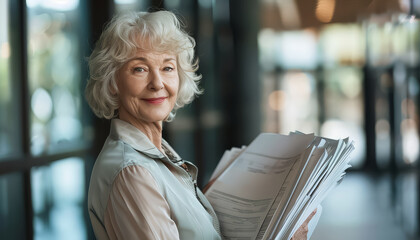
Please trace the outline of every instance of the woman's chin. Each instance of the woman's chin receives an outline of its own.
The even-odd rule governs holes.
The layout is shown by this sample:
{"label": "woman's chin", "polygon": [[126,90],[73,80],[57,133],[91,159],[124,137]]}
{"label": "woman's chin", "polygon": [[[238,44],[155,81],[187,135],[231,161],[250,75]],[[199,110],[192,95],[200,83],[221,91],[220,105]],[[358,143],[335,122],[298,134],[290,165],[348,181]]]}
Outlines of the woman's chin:
{"label": "woman's chin", "polygon": [[155,114],[157,115],[149,116],[148,116],[144,118],[143,119],[150,123],[156,123],[161,122],[165,120],[169,114]]}

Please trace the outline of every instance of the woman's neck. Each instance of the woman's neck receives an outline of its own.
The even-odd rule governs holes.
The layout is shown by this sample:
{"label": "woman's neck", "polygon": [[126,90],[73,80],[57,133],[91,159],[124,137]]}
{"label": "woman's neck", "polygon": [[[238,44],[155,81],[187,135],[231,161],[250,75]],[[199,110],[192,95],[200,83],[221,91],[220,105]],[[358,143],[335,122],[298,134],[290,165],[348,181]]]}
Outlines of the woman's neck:
{"label": "woman's neck", "polygon": [[147,122],[139,120],[124,114],[118,118],[129,123],[138,129],[145,134],[152,143],[163,153],[164,153],[163,149],[162,148],[162,121],[156,122]]}

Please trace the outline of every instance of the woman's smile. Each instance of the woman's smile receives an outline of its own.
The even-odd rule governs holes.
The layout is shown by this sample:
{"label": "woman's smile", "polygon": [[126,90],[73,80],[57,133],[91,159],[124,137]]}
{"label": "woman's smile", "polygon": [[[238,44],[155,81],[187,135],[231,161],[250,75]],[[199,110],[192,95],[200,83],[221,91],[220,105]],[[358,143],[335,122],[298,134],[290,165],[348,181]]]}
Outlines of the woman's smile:
{"label": "woman's smile", "polygon": [[165,101],[166,98],[167,100],[167,97],[160,97],[156,98],[145,98],[141,99],[151,104],[160,104]]}

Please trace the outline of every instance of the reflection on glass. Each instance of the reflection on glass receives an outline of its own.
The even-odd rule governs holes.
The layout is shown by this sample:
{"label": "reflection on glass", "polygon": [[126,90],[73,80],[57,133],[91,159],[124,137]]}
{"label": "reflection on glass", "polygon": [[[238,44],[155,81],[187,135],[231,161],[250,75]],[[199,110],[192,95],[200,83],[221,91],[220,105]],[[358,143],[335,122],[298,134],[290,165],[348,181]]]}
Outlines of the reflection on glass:
{"label": "reflection on glass", "polygon": [[9,19],[8,8],[9,1],[5,0],[0,0],[0,112],[3,114],[0,114],[0,158],[12,154],[16,149],[17,144],[16,131],[16,122],[13,118],[16,114],[16,106],[13,102],[12,95],[10,67],[11,48],[9,40]]}
{"label": "reflection on glass", "polygon": [[418,133],[417,126],[414,120],[412,119],[406,119],[402,121],[401,125],[402,145],[403,155],[403,159],[406,164],[412,164],[418,160],[419,154],[419,149],[420,143]]}
{"label": "reflection on glass", "polygon": [[60,11],[69,11],[73,10],[77,8],[79,3],[79,0],[58,0],[60,1],[54,0],[27,0],[26,3],[29,8],[33,8],[40,7],[47,9],[55,10]]}
{"label": "reflection on glass", "polygon": [[377,86],[375,93],[375,108],[376,122],[375,126],[376,158],[377,165],[382,168],[385,168],[389,166],[391,162],[392,137],[391,134],[392,130],[391,129],[392,127],[390,122],[391,118],[390,109],[390,105],[388,97],[390,89],[392,85],[392,79],[389,73],[385,72],[377,72]]}
{"label": "reflection on glass", "polygon": [[49,121],[47,120],[51,117],[52,109],[52,102],[51,98],[49,94],[46,90],[42,88],[37,88],[39,89],[36,89],[32,96],[31,105],[32,111],[36,117],[42,121]]}
{"label": "reflection on glass", "polygon": [[384,168],[389,164],[391,151],[391,135],[390,124],[388,120],[384,119],[380,119],[376,122],[375,127],[375,131],[376,137],[375,141],[376,147],[376,155],[377,163],[379,167]]}
{"label": "reflection on glass", "polygon": [[10,174],[6,175],[1,175],[0,178],[0,235],[1,239],[26,239],[25,234],[25,220],[24,205],[23,184],[23,180],[21,174]]}
{"label": "reflection on glass", "polygon": [[265,69],[269,70],[273,66],[280,66],[286,69],[315,69],[318,63],[317,48],[317,44],[315,34],[315,32],[307,30],[308,31],[291,31],[275,32],[270,29],[264,29],[259,33],[258,40],[259,48],[261,52],[260,57],[261,66]]}
{"label": "reflection on glass", "polygon": [[352,156],[352,160],[351,164],[355,167],[359,167],[362,165],[365,158],[365,136],[363,127],[364,119],[362,89],[362,73],[359,67],[343,66],[325,70],[324,83],[325,87],[324,91],[325,115],[326,122],[322,123],[321,131],[321,135],[332,138],[339,138],[350,137],[355,143],[355,150]]}
{"label": "reflection on glass", "polygon": [[322,124],[321,129],[321,136],[334,139],[350,137],[349,138],[354,141],[355,149],[351,156],[351,160],[350,164],[355,168],[360,168],[364,162],[365,156],[365,135],[363,130],[360,125],[354,123],[336,119],[329,119]]}
{"label": "reflection on glass", "polygon": [[367,36],[369,66],[374,74],[372,80],[375,80],[376,87],[375,91],[376,139],[376,154],[378,166],[382,167],[393,166],[401,167],[412,166],[416,164],[420,156],[418,122],[416,123],[418,116],[416,102],[419,94],[418,73],[417,67],[419,62],[420,26],[419,21],[412,16],[400,15],[394,15],[391,17],[371,17],[365,24]]}
{"label": "reflection on glass", "polygon": [[[205,8],[211,8],[213,3],[212,4],[212,0],[199,0],[198,3],[200,7]],[[179,4],[179,0],[173,2],[177,2],[177,5],[176,6],[180,5]]]}
{"label": "reflection on glass", "polygon": [[400,50],[399,52],[394,50],[397,57],[404,65],[400,64],[395,67],[394,74],[396,85],[403,90],[398,95],[398,100],[401,101],[401,117],[400,128],[402,144],[402,156],[404,164],[409,165],[414,165],[418,161],[420,154],[420,145],[418,123],[419,116],[417,111],[416,100],[419,95],[419,85],[416,72],[420,57],[419,58],[420,50],[419,46],[420,42],[420,21],[413,16],[401,16],[402,18],[399,24],[395,26],[396,30],[395,31],[399,30],[399,35],[395,34],[395,38],[399,44],[394,48]]}
{"label": "reflection on glass", "polygon": [[313,132],[318,133],[318,112],[317,97],[315,89],[315,80],[313,74],[295,71],[288,71],[279,77],[266,73],[263,79],[262,87],[263,85],[264,112],[265,120],[263,130],[269,132],[278,132],[287,134],[291,131],[297,130],[308,133]]}
{"label": "reflection on glass", "polygon": [[258,38],[260,65],[263,72],[262,84],[263,94],[262,94],[264,113],[263,130],[269,132],[278,132],[287,134],[288,132],[297,130],[308,133],[313,132],[317,133],[319,129],[317,96],[316,87],[316,80],[313,74],[310,70],[316,69],[319,57],[317,53],[317,41],[315,32],[311,30],[293,31],[284,31],[280,32],[269,29],[262,29],[259,33]]}
{"label": "reflection on glass", "polygon": [[[146,0],[114,0],[115,8],[116,12],[119,13],[120,13],[128,11],[146,11],[149,9],[146,9]],[[174,0],[169,2],[178,2]]]}
{"label": "reflection on glass", "polygon": [[31,171],[34,220],[34,225],[35,239],[51,240],[56,239],[86,239],[86,226],[83,212],[84,212],[85,187],[84,163],[82,159],[78,158],[70,158],[57,161],[48,166],[35,168]]}
{"label": "reflection on glass", "polygon": [[282,97],[278,99],[283,106],[282,112],[278,111],[281,117],[279,119],[282,132],[287,133],[291,131],[298,130],[307,133],[318,132],[318,114],[317,95],[315,89],[315,80],[312,74],[300,72],[287,72],[283,77],[281,83]]}
{"label": "reflection on glass", "polygon": [[329,67],[340,65],[356,65],[360,66],[364,64],[365,60],[365,36],[362,27],[358,24],[330,24],[323,28],[320,34],[320,46],[322,53],[322,61],[324,66]]}
{"label": "reflection on glass", "polygon": [[31,152],[36,155],[46,152],[59,144],[76,141],[82,138],[81,107],[82,94],[80,90],[81,79],[80,60],[80,47],[78,39],[79,0],[45,1],[28,0],[28,54],[29,82],[31,98]]}
{"label": "reflection on glass", "polygon": [[392,60],[392,22],[387,22],[383,23],[382,20],[377,20],[373,19],[366,24],[367,44],[367,54],[368,64],[371,66],[386,66],[390,64]]}
{"label": "reflection on glass", "polygon": [[363,31],[360,25],[356,24],[334,24],[324,28],[321,33],[320,42],[323,55],[324,74],[323,78],[324,92],[323,100],[324,106],[324,121],[321,126],[321,135],[326,137],[335,138],[340,138],[349,137],[355,141],[355,150],[352,156],[352,163],[353,167],[361,167],[365,158],[365,134],[363,128],[364,119],[363,106],[362,80],[363,76],[360,66],[364,64],[365,60],[365,40]]}

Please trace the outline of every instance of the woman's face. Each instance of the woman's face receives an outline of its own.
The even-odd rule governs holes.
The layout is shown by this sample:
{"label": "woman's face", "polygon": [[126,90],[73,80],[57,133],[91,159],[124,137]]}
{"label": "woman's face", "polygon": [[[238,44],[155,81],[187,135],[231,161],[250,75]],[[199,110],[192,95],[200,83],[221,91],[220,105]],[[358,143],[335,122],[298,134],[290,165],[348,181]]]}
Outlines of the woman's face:
{"label": "woman's face", "polygon": [[126,63],[123,66],[117,73],[117,79],[118,93],[120,102],[119,115],[120,119],[131,122],[133,120],[148,123],[159,122],[165,119],[169,114],[173,108],[176,101],[179,84],[179,80],[176,57],[175,55],[158,53],[151,51],[138,50],[135,56]]}

